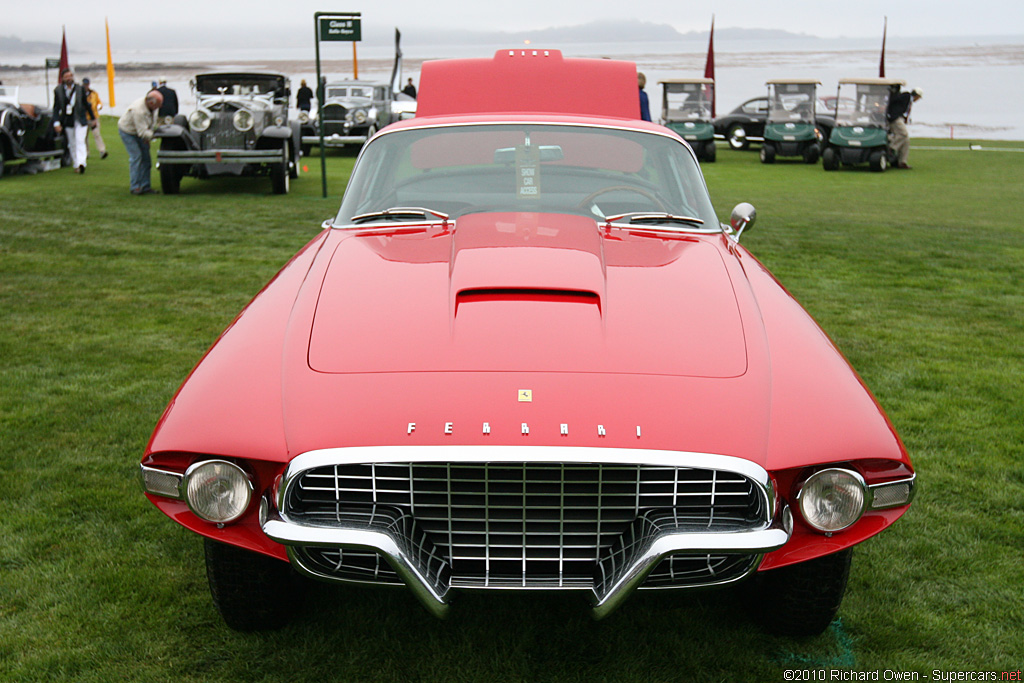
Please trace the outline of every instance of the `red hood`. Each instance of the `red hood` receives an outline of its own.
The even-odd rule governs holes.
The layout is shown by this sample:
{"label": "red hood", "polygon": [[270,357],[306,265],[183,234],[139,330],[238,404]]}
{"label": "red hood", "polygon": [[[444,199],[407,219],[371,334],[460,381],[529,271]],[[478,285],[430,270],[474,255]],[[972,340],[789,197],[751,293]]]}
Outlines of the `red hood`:
{"label": "red hood", "polygon": [[309,341],[309,368],[322,373],[457,371],[591,372],[722,378],[741,376],[748,367],[744,332],[731,279],[715,242],[698,238],[664,239],[601,234],[592,219],[581,216],[523,213],[487,213],[459,217],[456,230],[400,235],[350,237],[337,244],[322,282]]}

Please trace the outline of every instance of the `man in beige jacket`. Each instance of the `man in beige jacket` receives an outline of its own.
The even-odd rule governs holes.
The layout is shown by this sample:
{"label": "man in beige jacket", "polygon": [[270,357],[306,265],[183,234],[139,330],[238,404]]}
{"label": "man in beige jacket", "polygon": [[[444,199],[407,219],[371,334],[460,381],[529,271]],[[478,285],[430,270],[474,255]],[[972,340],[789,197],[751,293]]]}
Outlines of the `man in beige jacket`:
{"label": "man in beige jacket", "polygon": [[163,99],[158,91],[152,90],[144,97],[132,103],[120,118],[118,124],[119,133],[128,152],[129,160],[130,191],[132,195],[153,194],[158,193],[151,185],[151,158],[149,146],[158,123],[158,111]]}

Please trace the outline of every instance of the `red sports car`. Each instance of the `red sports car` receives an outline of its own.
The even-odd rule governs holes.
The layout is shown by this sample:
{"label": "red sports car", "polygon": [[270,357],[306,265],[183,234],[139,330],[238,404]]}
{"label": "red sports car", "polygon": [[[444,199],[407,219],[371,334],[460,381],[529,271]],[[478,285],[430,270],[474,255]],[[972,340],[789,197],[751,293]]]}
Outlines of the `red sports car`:
{"label": "red sports car", "polygon": [[208,575],[215,604],[231,627],[243,630],[278,627],[293,614],[305,576],[337,582],[403,585],[440,616],[464,589],[573,589],[587,595],[598,618],[620,606],[635,589],[685,589],[749,582],[774,631],[818,633],[830,624],[845,591],[853,546],[892,524],[912,502],[915,476],[905,449],[878,404],[825,334],[738,240],[755,216],[749,204],[736,207],[730,227],[718,222],[694,153],[673,131],[639,119],[635,64],[608,60],[566,59],[557,51],[513,50],[489,58],[424,63],[417,118],[390,125],[367,143],[358,160],[338,214],[249,304],[191,373],[159,421],[140,466],[145,495],[170,518],[205,537]]}

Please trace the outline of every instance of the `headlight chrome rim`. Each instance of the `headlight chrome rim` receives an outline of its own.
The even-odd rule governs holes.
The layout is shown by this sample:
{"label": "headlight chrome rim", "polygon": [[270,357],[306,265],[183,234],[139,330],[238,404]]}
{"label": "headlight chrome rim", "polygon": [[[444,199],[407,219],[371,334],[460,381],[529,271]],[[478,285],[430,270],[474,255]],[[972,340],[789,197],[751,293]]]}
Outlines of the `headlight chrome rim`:
{"label": "headlight chrome rim", "polygon": [[366,110],[361,109],[357,109],[354,114],[354,118],[355,122],[361,124],[366,122],[368,118]]}
{"label": "headlight chrome rim", "polygon": [[255,117],[252,112],[246,109],[239,109],[233,114],[232,121],[233,125],[239,132],[246,132],[252,129],[255,123]]}
{"label": "headlight chrome rim", "polygon": [[255,488],[249,475],[239,466],[226,460],[211,459],[196,462],[187,469],[181,484],[181,491],[190,511],[202,520],[215,524],[229,524],[241,518],[249,507],[254,494]]}
{"label": "headlight chrome rim", "polygon": [[862,518],[870,503],[870,492],[864,479],[858,472],[844,468],[828,468],[813,473],[802,483],[796,497],[801,516],[807,524],[817,531],[828,534],[839,532],[851,527]]}
{"label": "headlight chrome rim", "polygon": [[213,118],[211,113],[203,109],[197,109],[188,118],[190,128],[195,131],[200,132],[207,130],[210,126]]}

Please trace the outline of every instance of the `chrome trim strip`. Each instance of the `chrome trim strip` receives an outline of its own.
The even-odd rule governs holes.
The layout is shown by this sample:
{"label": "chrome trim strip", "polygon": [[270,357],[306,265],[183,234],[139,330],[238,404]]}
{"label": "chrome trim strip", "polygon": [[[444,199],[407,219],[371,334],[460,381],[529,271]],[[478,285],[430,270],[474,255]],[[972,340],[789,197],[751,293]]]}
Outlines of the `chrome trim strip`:
{"label": "chrome trim strip", "polygon": [[282,149],[275,150],[195,150],[173,151],[158,151],[157,156],[157,161],[164,164],[195,164],[199,163],[210,164],[222,163],[226,164],[237,163],[279,163],[285,160]]}

